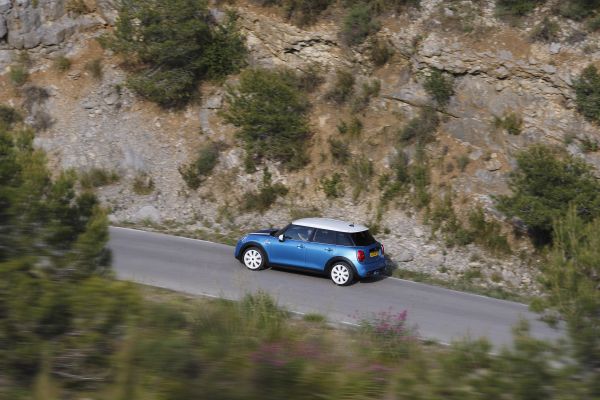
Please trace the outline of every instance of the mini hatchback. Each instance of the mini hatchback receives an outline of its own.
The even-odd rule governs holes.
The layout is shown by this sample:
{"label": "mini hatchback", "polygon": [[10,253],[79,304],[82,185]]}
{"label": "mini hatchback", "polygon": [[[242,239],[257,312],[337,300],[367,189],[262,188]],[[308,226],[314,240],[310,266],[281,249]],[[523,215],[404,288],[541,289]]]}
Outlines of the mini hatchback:
{"label": "mini hatchback", "polygon": [[386,266],[383,244],[375,240],[366,226],[325,218],[305,218],[294,221],[283,229],[266,229],[247,234],[239,240],[235,249],[235,257],[249,269],[254,271],[263,269],[269,266],[289,267],[326,274],[336,284],[342,286],[351,284],[355,279],[382,274]]}

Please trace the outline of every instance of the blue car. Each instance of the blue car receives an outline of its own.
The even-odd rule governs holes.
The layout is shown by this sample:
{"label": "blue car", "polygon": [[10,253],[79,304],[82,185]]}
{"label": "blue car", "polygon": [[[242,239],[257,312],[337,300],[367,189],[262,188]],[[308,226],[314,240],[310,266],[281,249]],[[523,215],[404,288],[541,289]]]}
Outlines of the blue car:
{"label": "blue car", "polygon": [[341,286],[349,285],[357,278],[362,278],[381,274],[386,266],[383,244],[376,241],[365,226],[328,218],[305,218],[294,221],[283,229],[265,229],[248,234],[239,240],[235,249],[235,257],[249,269],[254,271],[263,269],[268,266],[290,267],[329,275],[334,283]]}

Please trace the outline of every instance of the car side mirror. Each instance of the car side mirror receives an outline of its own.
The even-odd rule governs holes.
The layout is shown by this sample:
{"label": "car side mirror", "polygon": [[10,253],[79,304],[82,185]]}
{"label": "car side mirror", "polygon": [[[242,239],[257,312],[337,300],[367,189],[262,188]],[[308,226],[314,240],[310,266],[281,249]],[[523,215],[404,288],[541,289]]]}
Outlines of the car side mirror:
{"label": "car side mirror", "polygon": [[284,234],[281,234],[278,236],[278,240],[281,242],[285,241],[284,240]]}

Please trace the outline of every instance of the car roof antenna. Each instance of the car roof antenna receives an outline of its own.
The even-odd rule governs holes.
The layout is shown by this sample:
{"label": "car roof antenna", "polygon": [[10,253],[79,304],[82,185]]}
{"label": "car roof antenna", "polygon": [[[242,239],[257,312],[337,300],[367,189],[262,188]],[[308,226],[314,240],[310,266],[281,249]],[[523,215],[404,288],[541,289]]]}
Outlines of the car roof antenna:
{"label": "car roof antenna", "polygon": [[353,222],[349,224],[350,227],[354,227],[354,223]]}

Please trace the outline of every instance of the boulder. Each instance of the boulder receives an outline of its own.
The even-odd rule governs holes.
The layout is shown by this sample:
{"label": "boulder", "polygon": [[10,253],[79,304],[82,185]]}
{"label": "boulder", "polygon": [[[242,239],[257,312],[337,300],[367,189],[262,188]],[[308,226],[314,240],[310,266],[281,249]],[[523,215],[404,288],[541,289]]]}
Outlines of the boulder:
{"label": "boulder", "polygon": [[4,13],[12,8],[12,4],[11,0],[0,0],[0,13]]}
{"label": "boulder", "polygon": [[155,207],[150,205],[146,205],[139,209],[139,211],[133,216],[133,220],[136,222],[149,221],[153,223],[159,223],[161,219],[160,213]]}

